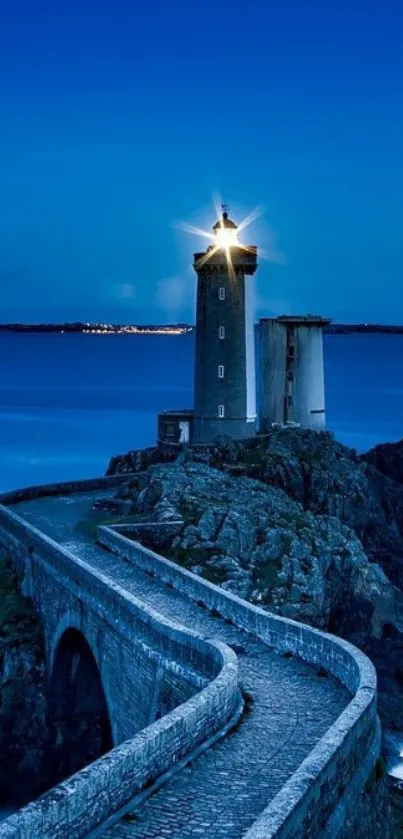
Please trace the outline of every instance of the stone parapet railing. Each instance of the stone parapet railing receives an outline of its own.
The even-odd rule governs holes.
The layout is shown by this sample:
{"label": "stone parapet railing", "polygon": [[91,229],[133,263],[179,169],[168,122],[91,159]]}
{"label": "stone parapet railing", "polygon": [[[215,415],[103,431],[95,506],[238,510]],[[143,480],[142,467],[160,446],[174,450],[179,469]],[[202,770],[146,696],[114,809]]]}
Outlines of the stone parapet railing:
{"label": "stone parapet railing", "polygon": [[[105,619],[113,615],[113,621],[121,621],[127,629],[127,634],[137,640],[141,638],[159,653],[188,667],[199,675],[206,686],[185,702],[166,715],[12,816],[0,825],[0,839],[80,839],[130,801],[133,797],[201,744],[225,728],[239,711],[241,703],[238,681],[237,658],[231,649],[222,643],[204,639],[195,632],[182,628],[162,617],[109,578],[45,535],[7,508],[0,505],[0,528],[10,545],[20,545],[19,561],[43,562],[50,572],[68,580],[69,587],[85,605],[87,597]],[[23,490],[17,498],[26,497]]]}
{"label": "stone parapet railing", "polygon": [[368,755],[373,756],[367,763],[369,772],[379,753],[379,747],[373,748],[379,735],[376,707],[376,674],[373,665],[364,654],[344,640],[283,617],[277,616],[251,604],[205,580],[128,538],[130,527],[111,527],[101,526],[98,530],[98,540],[104,546],[209,609],[213,610],[281,653],[290,652],[312,665],[323,668],[348,688],[352,696],[350,703],[246,834],[247,839],[312,839],[325,836],[329,839],[338,836],[342,828],[342,821],[331,817],[337,807],[343,812],[340,802],[356,801],[358,797],[349,795],[349,790]]}
{"label": "stone parapet railing", "polygon": [[139,472],[132,472],[94,478],[76,480],[50,484],[43,484],[26,487],[21,489],[13,490],[0,494],[0,504],[5,505],[10,505],[36,498],[70,494],[90,491],[94,490],[113,489],[121,484],[139,476]]}

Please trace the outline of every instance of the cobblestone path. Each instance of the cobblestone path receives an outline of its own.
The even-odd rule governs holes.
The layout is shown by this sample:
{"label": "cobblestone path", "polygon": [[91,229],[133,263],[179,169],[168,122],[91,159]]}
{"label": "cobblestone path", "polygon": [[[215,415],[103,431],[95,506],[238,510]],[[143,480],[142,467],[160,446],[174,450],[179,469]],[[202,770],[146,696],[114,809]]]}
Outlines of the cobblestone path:
{"label": "cobblestone path", "polygon": [[123,560],[95,546],[85,537],[74,531],[75,523],[85,516],[95,497],[111,493],[96,493],[36,500],[15,505],[15,511],[40,529],[168,617],[199,632],[206,637],[219,639],[232,646],[238,655],[241,686],[251,697],[248,709],[235,730],[177,774],[139,807],[102,834],[105,839],[195,839],[202,836],[206,839],[239,839],[243,835],[344,709],[349,700],[348,692],[332,679],[320,677],[314,669],[295,659],[282,657],[246,633],[214,617],[181,594],[150,578]]}

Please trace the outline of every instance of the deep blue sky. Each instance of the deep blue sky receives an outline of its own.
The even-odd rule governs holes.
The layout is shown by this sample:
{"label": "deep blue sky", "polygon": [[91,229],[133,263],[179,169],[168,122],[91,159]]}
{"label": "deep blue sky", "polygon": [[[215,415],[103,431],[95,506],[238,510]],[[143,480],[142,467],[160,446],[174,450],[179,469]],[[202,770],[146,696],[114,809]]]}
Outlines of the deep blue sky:
{"label": "deep blue sky", "polygon": [[283,264],[262,263],[258,273],[257,298],[259,313],[318,312],[338,318],[403,322],[403,6],[399,0],[257,0],[225,2],[168,0],[0,0],[0,320],[97,318],[128,320],[192,319],[195,280],[190,270],[191,254],[204,242],[172,227],[177,218],[206,227],[214,222],[212,193],[220,193],[229,204],[235,221],[259,204],[266,205],[265,217],[249,229],[247,239],[281,255]]}

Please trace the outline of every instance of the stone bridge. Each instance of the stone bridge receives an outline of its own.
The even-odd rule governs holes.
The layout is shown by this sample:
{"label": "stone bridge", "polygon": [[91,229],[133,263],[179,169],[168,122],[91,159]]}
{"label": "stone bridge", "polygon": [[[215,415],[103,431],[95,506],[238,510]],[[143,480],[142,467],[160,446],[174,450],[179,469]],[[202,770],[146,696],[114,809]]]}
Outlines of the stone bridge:
{"label": "stone bridge", "polygon": [[44,629],[50,697],[57,712],[94,719],[99,758],[0,825],[0,839],[76,839],[99,836],[111,839],[189,839],[204,835],[209,839],[318,838],[377,835],[368,831],[368,794],[380,753],[380,734],[376,711],[376,676],[366,656],[344,641],[292,621],[272,615],[203,580],[140,545],[127,526],[98,527],[97,541],[76,527],[95,501],[128,475],[91,481],[32,488],[2,496],[0,508],[0,541],[21,574],[24,592],[34,599]]}

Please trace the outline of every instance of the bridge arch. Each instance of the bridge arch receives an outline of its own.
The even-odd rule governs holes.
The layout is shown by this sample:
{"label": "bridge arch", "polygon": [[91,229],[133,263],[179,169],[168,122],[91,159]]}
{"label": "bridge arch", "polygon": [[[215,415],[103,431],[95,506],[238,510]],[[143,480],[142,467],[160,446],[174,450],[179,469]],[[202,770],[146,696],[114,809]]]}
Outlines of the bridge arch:
{"label": "bridge arch", "polygon": [[60,633],[51,655],[51,668],[49,684],[49,713],[51,740],[50,758],[54,775],[60,779],[73,774],[105,753],[113,747],[112,725],[100,670],[93,650],[80,628],[70,625]]}
{"label": "bridge arch", "polygon": [[83,635],[85,641],[90,648],[101,678],[102,686],[105,696],[112,733],[113,746],[118,745],[122,739],[119,735],[117,724],[113,710],[112,693],[108,676],[108,666],[102,654],[102,641],[99,634],[90,623],[84,619],[84,612],[68,608],[55,623],[52,619],[47,627],[46,615],[44,615],[45,635],[47,642],[47,669],[50,685],[54,668],[56,654],[62,637],[66,631],[74,629]]}

